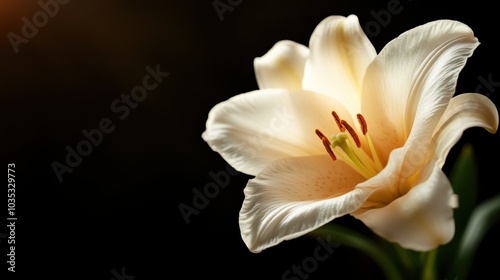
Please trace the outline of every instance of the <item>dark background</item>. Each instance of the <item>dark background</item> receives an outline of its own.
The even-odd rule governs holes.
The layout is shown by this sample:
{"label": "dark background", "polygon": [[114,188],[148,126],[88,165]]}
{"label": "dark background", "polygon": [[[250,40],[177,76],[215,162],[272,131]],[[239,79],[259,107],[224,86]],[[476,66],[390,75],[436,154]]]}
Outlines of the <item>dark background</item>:
{"label": "dark background", "polygon": [[[11,32],[22,36],[23,16],[33,23],[33,15],[42,10],[37,1],[0,0],[0,111],[2,124],[1,153],[5,163],[16,163],[16,276],[52,279],[118,279],[113,272],[141,279],[281,279],[284,272],[311,255],[318,244],[313,238],[305,237],[286,242],[258,254],[250,253],[240,238],[238,226],[238,212],[244,197],[242,191],[249,176],[242,174],[229,176],[229,182],[187,225],[178,208],[180,204],[193,206],[194,189],[200,190],[214,179],[208,174],[226,172],[227,164],[201,138],[208,112],[214,105],[236,94],[257,89],[253,68],[253,58],[265,54],[275,42],[286,38],[306,45],[315,26],[327,16],[357,14],[363,27],[375,19],[372,12],[386,11],[389,1],[218,1],[236,4],[220,18],[211,1],[120,1],[74,0],[59,5],[59,9],[27,42],[19,45],[17,54],[8,38]],[[475,92],[482,79],[500,81],[497,8],[485,1],[468,2],[400,0],[402,10],[369,37],[377,50],[402,32],[431,20],[447,18],[461,21],[471,26],[481,43],[460,74],[456,92]],[[473,143],[478,160],[480,180],[479,198],[480,202],[500,192],[496,183],[499,135],[492,135],[481,129],[471,128],[452,150],[444,170],[449,170],[451,163],[464,143]],[[341,245],[308,279],[372,279],[381,277],[381,272],[369,257]],[[103,118],[109,118],[115,127],[70,173],[64,173],[62,183],[56,177],[52,165],[55,161],[64,164],[68,146],[74,149],[85,137],[81,131],[96,129]],[[147,73],[145,67],[157,66],[169,74],[123,121],[109,108],[112,103],[139,84]],[[496,254],[500,247],[494,236],[500,233],[496,225],[484,238],[471,272],[478,276],[497,272],[496,267],[486,264],[487,254]],[[337,221],[362,232],[367,230],[353,218],[345,217]],[[498,104],[499,85],[479,90]],[[0,239],[2,270],[6,271],[7,239]]]}

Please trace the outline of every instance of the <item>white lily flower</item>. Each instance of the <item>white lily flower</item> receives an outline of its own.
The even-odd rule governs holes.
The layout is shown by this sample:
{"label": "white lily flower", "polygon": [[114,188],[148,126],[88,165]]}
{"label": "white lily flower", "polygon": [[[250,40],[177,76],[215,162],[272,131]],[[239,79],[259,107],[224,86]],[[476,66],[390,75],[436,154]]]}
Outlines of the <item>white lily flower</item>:
{"label": "white lily flower", "polygon": [[298,237],[329,223],[336,218],[349,214],[360,220],[378,235],[407,249],[427,251],[450,241],[454,235],[453,207],[457,207],[457,198],[442,168],[449,152],[468,127],[481,127],[494,134],[498,126],[498,113],[494,104],[485,96],[475,93],[454,94],[459,73],[479,43],[472,30],[463,23],[450,20],[438,20],[411,29],[388,43],[378,54],[364,33],[355,15],[327,17],[313,31],[308,47],[291,41],[280,41],[265,55],[255,59],[254,64],[259,90],[237,95],[218,104],[210,111],[202,137],[214,151],[218,152],[236,170],[254,176],[244,189],[245,199],[241,208],[239,222],[242,238],[251,252],[259,252],[283,241]]}

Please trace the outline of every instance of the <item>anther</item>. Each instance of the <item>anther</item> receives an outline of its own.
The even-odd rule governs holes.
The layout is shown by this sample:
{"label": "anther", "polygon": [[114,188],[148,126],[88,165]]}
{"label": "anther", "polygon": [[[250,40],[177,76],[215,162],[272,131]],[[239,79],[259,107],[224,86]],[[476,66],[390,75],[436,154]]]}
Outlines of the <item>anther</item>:
{"label": "anther", "polygon": [[333,160],[335,161],[337,159],[331,147],[331,144],[327,137],[319,130],[317,128],[315,131],[316,135],[320,138],[326,150],[332,159]]}
{"label": "anther", "polygon": [[360,124],[363,135],[366,135],[367,131],[368,127],[367,129],[367,124],[365,119],[364,118],[361,114],[357,114],[357,118],[359,123]]}
{"label": "anther", "polygon": [[318,129],[316,129],[315,132],[318,137],[322,140],[325,138],[327,139],[327,137]]}
{"label": "anther", "polygon": [[332,111],[332,115],[334,118],[336,123],[339,128],[340,131],[343,132],[345,131],[345,126],[344,128],[341,122],[341,120],[338,115],[335,111]]}
{"label": "anther", "polygon": [[341,122],[342,124],[352,137],[358,148],[361,146],[361,143],[358,136],[354,130],[345,120],[341,120]]}

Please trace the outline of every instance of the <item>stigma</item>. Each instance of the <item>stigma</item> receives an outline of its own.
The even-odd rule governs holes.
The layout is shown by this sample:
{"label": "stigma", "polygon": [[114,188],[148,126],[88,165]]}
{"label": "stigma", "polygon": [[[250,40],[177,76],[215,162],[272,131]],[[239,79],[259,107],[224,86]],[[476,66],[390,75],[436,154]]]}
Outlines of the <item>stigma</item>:
{"label": "stigma", "polygon": [[357,114],[357,120],[359,124],[361,134],[364,139],[363,144],[368,145],[368,149],[362,148],[362,140],[354,128],[346,121],[340,118],[338,114],[334,111],[332,111],[332,115],[339,130],[339,132],[330,136],[330,138],[326,137],[320,130],[316,129],[315,133],[320,139],[327,152],[333,161],[339,159],[345,162],[366,179],[373,177],[383,169],[375,148],[368,133],[368,126],[366,120],[361,114]]}

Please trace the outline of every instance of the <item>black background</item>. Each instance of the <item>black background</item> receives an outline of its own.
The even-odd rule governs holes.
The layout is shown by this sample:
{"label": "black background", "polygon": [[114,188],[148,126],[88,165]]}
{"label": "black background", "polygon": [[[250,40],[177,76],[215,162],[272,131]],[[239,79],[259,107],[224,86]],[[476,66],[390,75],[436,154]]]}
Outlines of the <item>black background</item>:
{"label": "black background", "polygon": [[[259,254],[250,253],[240,238],[238,226],[238,212],[244,197],[242,190],[250,177],[244,174],[230,175],[228,186],[220,191],[199,214],[190,216],[190,223],[186,223],[178,208],[180,204],[192,205],[193,189],[201,190],[214,179],[208,174],[226,171],[227,165],[201,138],[208,112],[214,105],[236,94],[257,89],[253,68],[253,59],[266,53],[275,42],[286,38],[306,45],[315,26],[327,16],[357,14],[363,27],[375,19],[373,12],[387,9],[388,1],[229,1],[237,4],[220,18],[211,1],[121,1],[73,0],[59,8],[26,44],[19,44],[17,54],[9,40],[8,33],[22,34],[23,16],[30,20],[41,8],[36,1],[0,0],[0,111],[2,123],[1,152],[4,162],[16,164],[16,276],[52,279],[117,279],[112,272],[125,272],[136,279],[281,279],[284,272],[311,255],[318,244],[313,238],[304,237],[282,243]],[[399,0],[402,10],[369,36],[377,51],[402,32],[431,20],[447,18],[462,21],[472,28],[481,43],[460,74],[456,92],[475,92],[482,78],[500,82],[498,30],[499,22],[496,8],[484,0],[472,2]],[[444,170],[448,171],[463,143],[473,143],[478,160],[480,180],[479,197],[481,201],[500,192],[496,181],[499,137],[473,127],[466,131],[460,142],[452,149]],[[340,246],[308,279],[372,279],[382,277],[381,271],[368,257],[345,246]],[[96,129],[103,118],[110,118],[115,127],[78,165],[59,182],[51,165],[56,161],[64,164],[67,146],[74,148],[85,138],[81,131]],[[171,74],[122,120],[110,108],[111,103],[142,83],[146,65]],[[497,253],[500,247],[495,237],[500,231],[496,225],[481,243],[471,274],[479,276],[497,272],[496,268],[486,263],[487,255]],[[367,230],[353,218],[345,217],[337,221],[362,232]],[[481,87],[480,92],[499,104],[496,85],[492,88]],[[6,271],[7,239],[0,239],[2,270]],[[1,206],[7,208],[7,196]]]}

